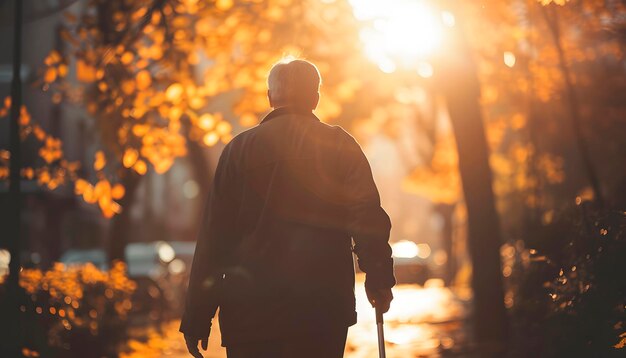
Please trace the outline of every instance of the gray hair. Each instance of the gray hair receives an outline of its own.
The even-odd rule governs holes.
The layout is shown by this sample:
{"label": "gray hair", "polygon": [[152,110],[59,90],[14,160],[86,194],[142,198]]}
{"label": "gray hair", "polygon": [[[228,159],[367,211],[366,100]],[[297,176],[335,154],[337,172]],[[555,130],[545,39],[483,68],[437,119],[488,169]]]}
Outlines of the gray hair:
{"label": "gray hair", "polygon": [[289,105],[307,102],[318,93],[321,82],[321,77],[317,68],[314,64],[304,60],[284,60],[275,64],[270,71],[268,77],[268,88],[273,101],[281,105]]}

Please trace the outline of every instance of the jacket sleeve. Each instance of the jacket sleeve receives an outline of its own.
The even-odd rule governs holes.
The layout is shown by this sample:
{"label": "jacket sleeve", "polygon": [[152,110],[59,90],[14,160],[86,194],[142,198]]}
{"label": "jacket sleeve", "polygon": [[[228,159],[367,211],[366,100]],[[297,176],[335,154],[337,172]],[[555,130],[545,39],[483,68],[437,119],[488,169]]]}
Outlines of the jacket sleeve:
{"label": "jacket sleeve", "polygon": [[392,251],[388,241],[391,228],[391,222],[387,214],[381,206],[379,194],[373,178],[371,168],[361,148],[354,138],[350,136],[342,148],[342,155],[345,159],[343,165],[347,168],[346,179],[346,191],[348,203],[347,222],[349,231],[353,238],[359,266],[362,271],[366,273],[366,287],[371,289],[392,288],[396,283],[393,271],[393,260],[391,256]]}
{"label": "jacket sleeve", "polygon": [[226,146],[220,157],[209,196],[204,209],[193,260],[184,311],[180,328],[180,332],[193,337],[204,338],[209,336],[212,320],[219,305],[220,289],[224,266],[228,264],[224,261],[227,256],[224,250],[234,231],[234,223],[238,208],[236,180],[234,180],[233,165],[230,160],[230,146]]}

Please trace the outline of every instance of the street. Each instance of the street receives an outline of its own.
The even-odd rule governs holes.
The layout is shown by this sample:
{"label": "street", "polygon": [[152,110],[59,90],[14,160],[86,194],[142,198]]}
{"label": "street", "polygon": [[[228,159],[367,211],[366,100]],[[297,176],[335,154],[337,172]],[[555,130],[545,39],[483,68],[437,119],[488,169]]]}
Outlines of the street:
{"label": "street", "polygon": [[[412,284],[397,285],[393,291],[395,296],[390,310],[385,316],[385,333],[387,358],[423,357],[439,357],[444,350],[452,351],[466,340],[467,331],[465,327],[470,296],[465,292],[459,291],[454,293],[449,289],[441,286],[439,280],[429,280],[424,287]],[[377,338],[374,311],[367,301],[364,289],[364,275],[357,275],[356,291],[358,323],[349,329],[345,358],[378,358]],[[171,322],[164,325],[162,336],[152,332],[147,343],[131,341],[130,345],[133,351],[121,358],[133,358],[157,356],[178,357],[188,357],[182,336],[178,331],[178,322]],[[226,358],[225,350],[220,344],[219,328],[215,319],[216,324],[212,330],[208,351],[203,353],[206,358]]]}

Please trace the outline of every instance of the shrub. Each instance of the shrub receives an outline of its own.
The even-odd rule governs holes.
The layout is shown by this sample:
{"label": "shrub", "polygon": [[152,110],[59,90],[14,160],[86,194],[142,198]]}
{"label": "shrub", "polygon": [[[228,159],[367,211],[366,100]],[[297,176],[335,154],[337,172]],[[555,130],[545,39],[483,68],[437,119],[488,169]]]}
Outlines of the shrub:
{"label": "shrub", "polygon": [[[125,338],[125,326],[128,313],[132,307],[131,296],[136,287],[135,283],[126,276],[126,266],[122,263],[116,263],[110,271],[102,271],[91,264],[67,267],[57,262],[49,271],[43,271],[36,269],[24,269],[20,275],[20,285],[23,289],[26,297],[20,307],[22,327],[26,340],[23,353],[27,356],[36,356],[39,352],[45,356],[70,357],[114,357]],[[0,295],[4,294],[0,285]]]}
{"label": "shrub", "polygon": [[518,265],[518,281],[511,283],[517,294],[512,312],[516,323],[517,346],[514,351],[527,353],[539,357],[616,357],[625,355],[623,350],[626,324],[626,213],[621,211],[596,211],[588,203],[580,203],[576,207],[567,209],[553,215],[524,241],[529,248],[526,263]]}

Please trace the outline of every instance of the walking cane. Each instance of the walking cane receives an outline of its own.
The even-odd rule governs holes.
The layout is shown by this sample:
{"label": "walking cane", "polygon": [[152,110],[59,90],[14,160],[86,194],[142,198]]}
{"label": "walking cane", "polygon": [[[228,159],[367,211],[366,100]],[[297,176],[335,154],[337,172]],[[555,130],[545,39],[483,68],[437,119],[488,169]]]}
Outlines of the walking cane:
{"label": "walking cane", "polygon": [[375,309],[378,338],[379,358],[386,358],[385,344],[384,335],[384,327],[383,314],[378,306],[376,306]]}

